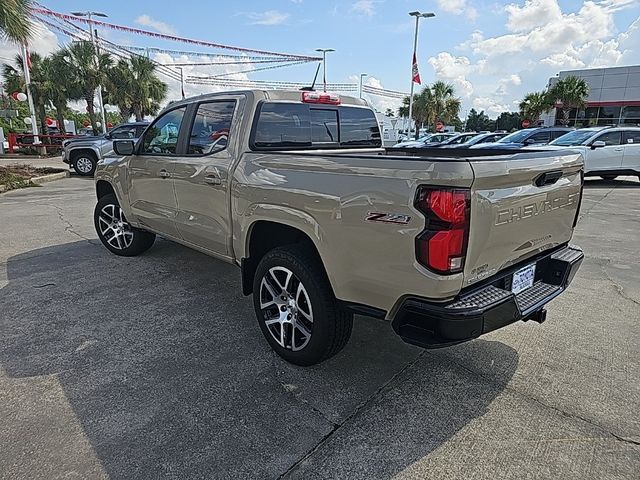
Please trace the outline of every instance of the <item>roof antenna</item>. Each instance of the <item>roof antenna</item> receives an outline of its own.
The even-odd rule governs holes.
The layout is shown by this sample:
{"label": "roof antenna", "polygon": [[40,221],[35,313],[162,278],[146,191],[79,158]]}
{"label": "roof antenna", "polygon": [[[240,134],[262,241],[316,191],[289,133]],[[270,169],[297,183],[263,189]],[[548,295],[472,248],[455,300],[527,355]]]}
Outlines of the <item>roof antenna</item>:
{"label": "roof antenna", "polygon": [[299,90],[304,91],[314,91],[314,89],[317,79],[321,65],[319,61],[312,85],[309,87],[303,87]]}

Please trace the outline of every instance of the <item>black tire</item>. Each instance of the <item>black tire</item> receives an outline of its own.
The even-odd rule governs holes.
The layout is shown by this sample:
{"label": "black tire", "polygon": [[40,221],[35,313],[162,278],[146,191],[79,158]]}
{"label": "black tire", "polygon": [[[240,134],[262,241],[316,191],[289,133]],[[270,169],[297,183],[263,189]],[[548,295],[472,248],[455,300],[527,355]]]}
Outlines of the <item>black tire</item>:
{"label": "black tire", "polygon": [[[254,307],[259,325],[265,338],[276,353],[289,362],[297,365],[308,366],[319,363],[337,354],[347,343],[351,334],[354,315],[340,306],[334,295],[323,267],[316,254],[309,248],[302,245],[292,245],[274,249],[267,253],[260,261],[255,274],[253,286]],[[295,351],[291,345],[286,345],[286,334],[284,347],[273,336],[278,336],[279,328],[288,332],[289,343],[293,344],[300,333],[294,323],[277,323],[273,315],[280,313],[282,306],[273,306],[263,310],[261,306],[261,299],[265,302],[269,302],[269,295],[264,296],[262,280],[275,268],[283,268],[292,272],[290,289],[298,290],[296,280],[303,285],[305,293],[296,307],[291,307],[295,312],[293,322],[298,325],[304,322],[311,336],[303,347]],[[311,312],[313,320],[310,324],[302,314],[305,310]],[[305,303],[304,295],[308,296],[310,307]],[[273,325],[267,327],[267,321],[275,321]],[[271,282],[272,276],[265,280]]]}
{"label": "black tire", "polygon": [[[100,198],[94,210],[94,223],[98,236],[105,247],[114,254],[127,257],[139,255],[149,249],[153,244],[155,240],[155,234],[139,229],[131,227],[128,223],[122,211],[116,198],[113,194],[109,194]],[[110,217],[115,220],[110,222]]]}
{"label": "black tire", "polygon": [[97,157],[93,152],[89,151],[83,151],[76,153],[72,153],[71,164],[74,170],[78,175],[85,176],[93,176],[95,172],[97,165]]}
{"label": "black tire", "polygon": [[616,179],[619,176],[617,175],[600,175],[600,176],[603,180],[607,180],[608,181]]}

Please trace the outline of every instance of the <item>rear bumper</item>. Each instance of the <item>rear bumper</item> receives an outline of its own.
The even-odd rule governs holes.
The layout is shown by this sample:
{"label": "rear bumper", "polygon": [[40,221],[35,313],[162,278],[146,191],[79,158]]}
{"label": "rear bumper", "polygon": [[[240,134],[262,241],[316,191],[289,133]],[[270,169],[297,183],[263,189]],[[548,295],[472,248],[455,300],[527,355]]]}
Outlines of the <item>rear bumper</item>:
{"label": "rear bumper", "polygon": [[[549,253],[545,253],[504,271],[481,285],[463,292],[453,301],[446,303],[435,303],[418,299],[408,299],[404,301],[392,322],[393,329],[405,342],[427,348],[439,348],[470,340],[520,320],[533,320],[541,323],[546,317],[545,305],[564,291],[575,275],[584,257],[582,250],[575,246],[566,246]],[[513,273],[523,266],[536,263],[535,282],[533,286],[517,294],[512,293],[510,287]]]}

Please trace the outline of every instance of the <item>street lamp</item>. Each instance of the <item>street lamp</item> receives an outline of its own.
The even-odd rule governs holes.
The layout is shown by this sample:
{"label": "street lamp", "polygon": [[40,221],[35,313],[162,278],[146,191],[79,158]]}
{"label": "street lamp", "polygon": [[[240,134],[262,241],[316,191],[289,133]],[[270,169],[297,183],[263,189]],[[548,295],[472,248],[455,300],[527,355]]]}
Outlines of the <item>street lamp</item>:
{"label": "street lamp", "polygon": [[363,96],[362,98],[363,91],[362,93],[363,83],[363,77],[368,76],[368,74],[366,73],[362,73],[360,74],[359,89],[359,96],[362,100]]}
{"label": "street lamp", "polygon": [[[415,28],[414,42],[412,59],[411,60],[411,83],[410,87],[409,110],[409,136],[413,122],[412,117],[413,97],[414,87],[413,74],[414,58],[416,58],[418,33],[419,21],[420,18],[431,18],[436,16],[433,12],[422,13],[418,11],[414,11],[409,13],[409,15],[415,17],[416,21]],[[418,133],[416,131],[416,139]]]}
{"label": "street lamp", "polygon": [[[96,56],[95,58],[96,64],[96,68],[98,67],[97,54],[97,48],[94,33],[93,26],[91,22],[91,17],[93,16],[105,18],[109,16],[105,13],[93,11],[77,11],[75,12],[71,12],[72,15],[80,17],[87,17],[89,21],[90,38],[94,48]],[[100,106],[101,122],[102,130],[105,135],[106,133],[107,123],[106,123],[103,100],[102,93],[102,86],[100,83],[97,90],[98,98]]]}
{"label": "street lamp", "polygon": [[323,60],[323,89],[326,93],[327,82],[326,71],[326,53],[330,52],[334,52],[335,50],[331,48],[321,49],[323,48],[319,48],[314,51],[318,52],[322,52]]}

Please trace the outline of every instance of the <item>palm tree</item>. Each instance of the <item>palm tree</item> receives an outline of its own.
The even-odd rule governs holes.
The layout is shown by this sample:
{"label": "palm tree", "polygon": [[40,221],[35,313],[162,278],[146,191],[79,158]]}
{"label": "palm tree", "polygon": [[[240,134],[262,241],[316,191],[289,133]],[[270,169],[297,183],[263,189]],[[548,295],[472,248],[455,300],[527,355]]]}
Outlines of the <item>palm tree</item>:
{"label": "palm tree", "polygon": [[93,131],[97,134],[98,130],[95,110],[94,105],[95,94],[98,87],[106,82],[113,63],[109,55],[104,53],[96,53],[93,43],[86,41],[75,41],[60,53],[65,59],[68,71],[71,99],[78,100],[84,99],[87,104],[87,110]]}
{"label": "palm tree", "polygon": [[32,26],[29,16],[30,7],[32,6],[32,0],[2,0],[0,3],[0,37],[16,43],[26,43],[31,34]]}
{"label": "palm tree", "polygon": [[453,85],[442,81],[437,81],[430,87],[431,95],[429,109],[429,124],[434,125],[437,121],[441,121],[446,124],[458,117],[461,104],[460,99],[454,96],[455,92]]}
{"label": "palm tree", "polygon": [[547,92],[531,92],[526,94],[524,98],[519,104],[520,112],[523,118],[528,119],[534,123],[537,122],[541,114],[547,111],[552,107]]}
{"label": "palm tree", "polygon": [[[429,126],[434,126],[439,120],[444,123],[448,123],[458,117],[461,105],[460,99],[454,96],[455,92],[453,85],[440,81],[436,81],[432,86],[426,85],[420,93],[414,96],[412,116],[416,124],[416,136],[419,130],[419,126],[425,123]],[[409,98],[408,96],[403,99],[403,105],[398,110],[399,116],[408,116],[408,110]]]}
{"label": "palm tree", "polygon": [[70,85],[67,69],[68,67],[63,52],[57,52],[44,58],[42,62],[42,74],[43,80],[40,89],[42,95],[46,100],[52,104],[56,111],[56,119],[60,133],[65,134],[64,119],[64,112],[67,107],[67,101],[72,95],[73,85]]}
{"label": "palm tree", "polygon": [[132,114],[135,115],[136,121],[142,121],[145,116],[156,114],[160,107],[160,103],[166,98],[168,86],[155,75],[156,65],[149,59],[139,56],[134,56],[126,60],[120,60],[110,73],[107,85],[107,102],[118,107],[124,121]]}
{"label": "palm tree", "polygon": [[584,108],[586,104],[586,99],[589,94],[589,87],[585,80],[575,76],[568,76],[554,84],[548,92],[548,97],[551,101],[551,103],[560,105],[563,113],[563,117],[561,121],[562,125],[568,126],[570,111],[574,109]]}

